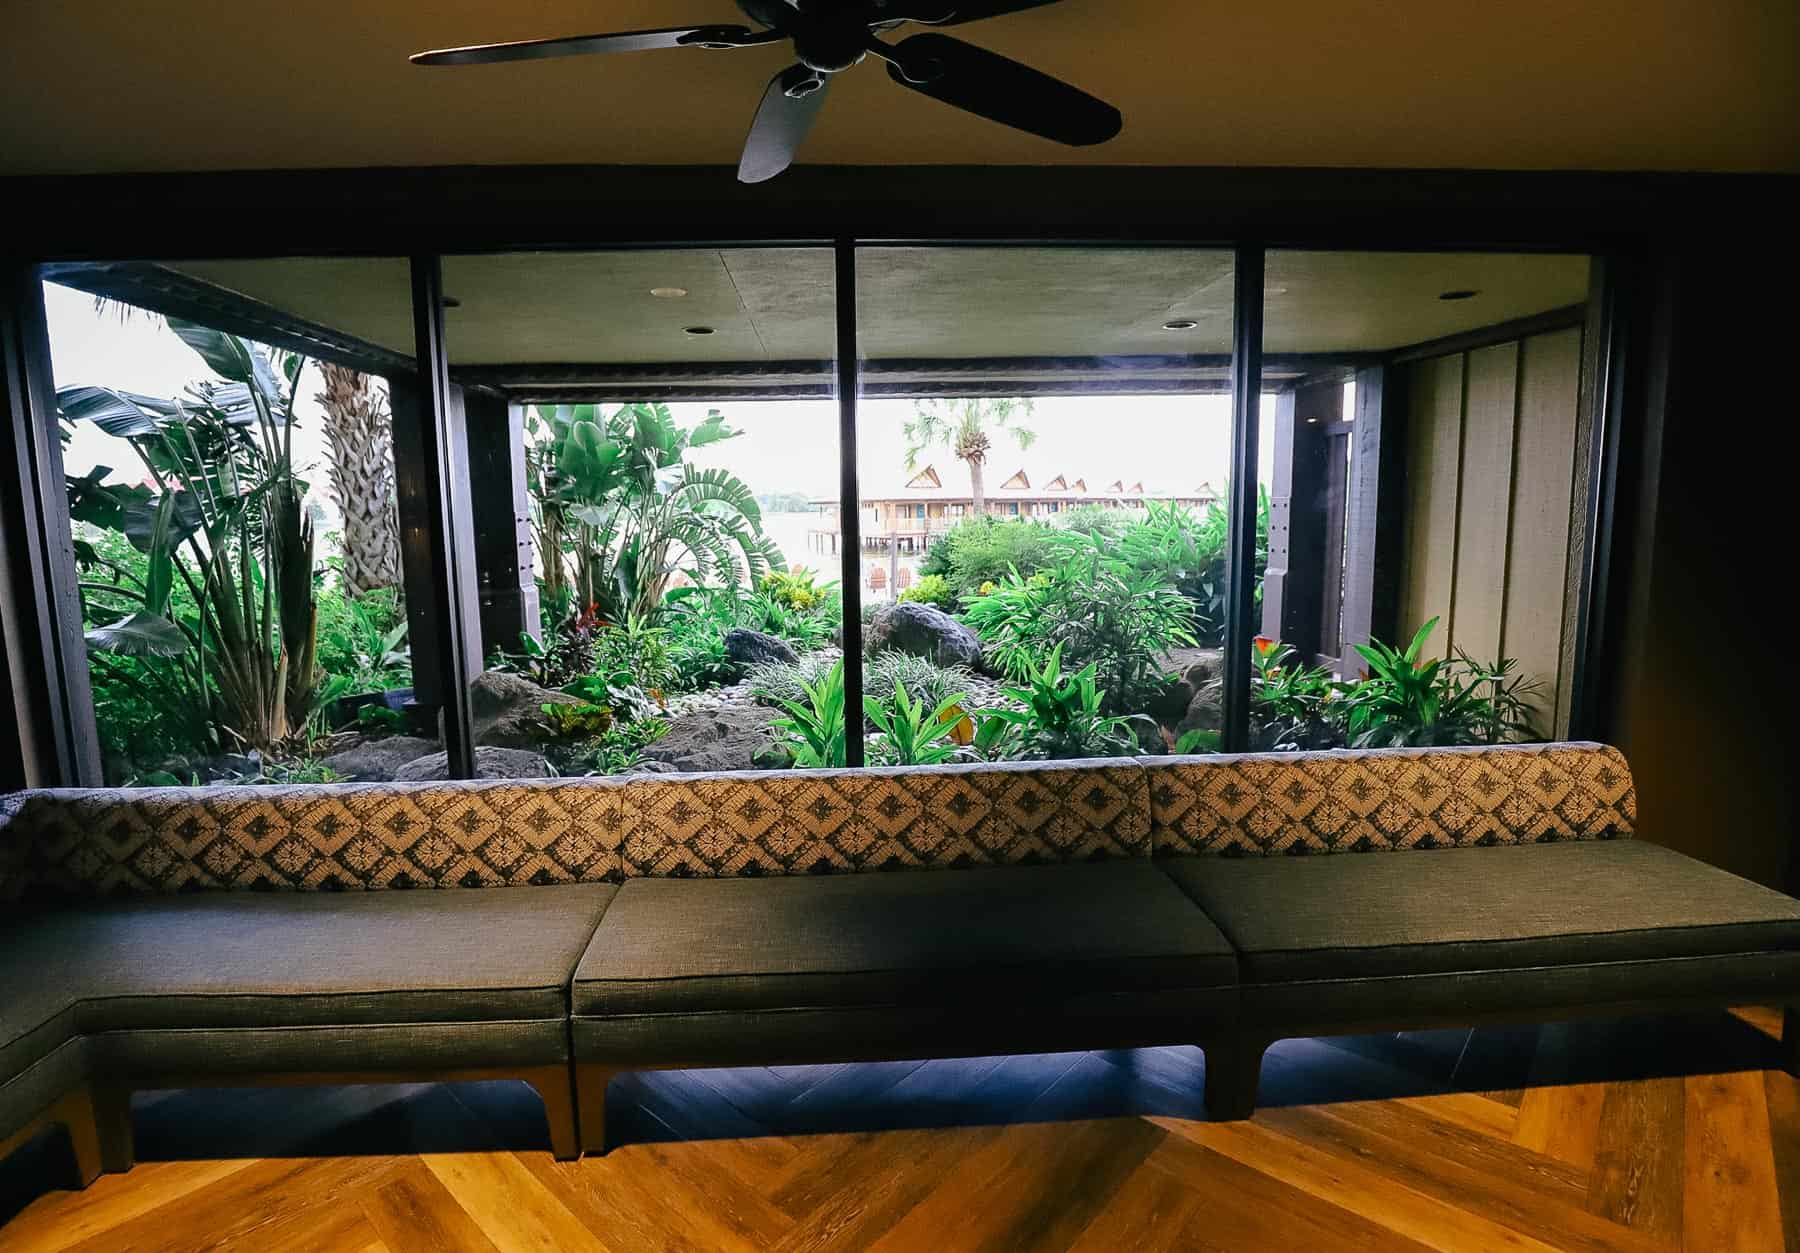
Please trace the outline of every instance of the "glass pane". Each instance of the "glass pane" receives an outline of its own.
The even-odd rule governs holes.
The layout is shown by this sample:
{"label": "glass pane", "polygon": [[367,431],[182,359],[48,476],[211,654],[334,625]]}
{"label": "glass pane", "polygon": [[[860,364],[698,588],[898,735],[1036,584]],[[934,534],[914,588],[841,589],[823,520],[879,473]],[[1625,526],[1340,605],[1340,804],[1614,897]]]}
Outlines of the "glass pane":
{"label": "glass pane", "polygon": [[1233,256],[1227,251],[1106,248],[883,247],[860,250],[858,263],[860,545],[871,763],[1066,758],[1212,750],[1219,746],[1226,503],[1229,494]]}
{"label": "glass pane", "polygon": [[1271,385],[1260,415],[1263,488],[1269,496],[1268,553],[1260,589],[1261,635],[1253,646],[1252,745],[1264,749],[1481,743],[1562,735],[1573,681],[1566,654],[1579,590],[1571,584],[1573,521],[1586,510],[1583,475],[1590,432],[1579,401],[1582,327],[1589,264],[1584,256],[1271,252],[1265,283],[1265,352]]}
{"label": "glass pane", "polygon": [[480,588],[483,667],[471,685],[479,768],[488,776],[588,775],[842,764],[842,706],[822,730],[780,704],[789,699],[809,709],[837,663],[841,609],[826,514],[834,512],[838,482],[833,259],[829,249],[690,249],[446,257],[446,336],[453,384],[460,387],[470,446],[472,551]]}
{"label": "glass pane", "polygon": [[[44,288],[63,435],[63,453],[104,779],[111,786],[390,779],[407,769],[427,770],[440,747],[434,718],[414,705],[387,385],[375,371],[407,368],[410,358],[409,275],[404,261],[288,259],[114,267],[61,266]],[[154,280],[132,290],[209,296],[210,306],[243,313],[254,299],[265,326],[330,330],[369,373],[81,290],[115,281],[121,273]]]}

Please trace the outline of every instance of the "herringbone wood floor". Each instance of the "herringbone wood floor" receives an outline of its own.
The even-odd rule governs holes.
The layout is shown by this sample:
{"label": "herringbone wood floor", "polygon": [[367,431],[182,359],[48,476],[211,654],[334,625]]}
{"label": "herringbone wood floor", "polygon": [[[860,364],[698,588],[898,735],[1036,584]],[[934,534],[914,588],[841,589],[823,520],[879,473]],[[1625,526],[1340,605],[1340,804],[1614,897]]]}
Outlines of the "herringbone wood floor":
{"label": "herringbone wood floor", "polygon": [[1184,1048],[931,1062],[625,1075],[612,1086],[614,1151],[569,1165],[550,1160],[537,1101],[518,1084],[144,1094],[136,1105],[140,1165],[81,1192],[63,1190],[64,1151],[48,1139],[0,1166],[0,1248],[40,1250],[583,1250],[1446,1249],[1800,1249],[1800,1084],[1771,1068],[1776,1014],[1750,1011],[1508,1030],[1430,1032],[1277,1045],[1265,1067],[1264,1106],[1250,1123],[1208,1123],[1198,1108],[1201,1056]]}

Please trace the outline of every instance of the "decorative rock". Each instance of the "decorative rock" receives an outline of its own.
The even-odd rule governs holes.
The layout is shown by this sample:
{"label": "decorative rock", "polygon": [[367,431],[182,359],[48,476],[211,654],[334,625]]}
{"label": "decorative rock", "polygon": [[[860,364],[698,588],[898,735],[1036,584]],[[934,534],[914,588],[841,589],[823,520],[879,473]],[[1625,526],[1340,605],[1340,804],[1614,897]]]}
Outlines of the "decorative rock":
{"label": "decorative rock", "polygon": [[532,748],[546,737],[543,704],[580,704],[579,699],[566,693],[542,687],[523,676],[497,671],[486,671],[472,682],[469,693],[474,737],[477,744],[513,748]]}
{"label": "decorative rock", "polygon": [[394,780],[399,769],[416,760],[434,754],[443,756],[436,741],[412,736],[393,736],[383,739],[371,740],[321,759],[320,764],[349,782],[385,782]]}
{"label": "decorative rock", "polygon": [[742,670],[754,665],[769,662],[792,664],[798,661],[798,655],[792,647],[780,638],[747,628],[735,628],[724,636],[724,645],[727,658]]}
{"label": "decorative rock", "polygon": [[884,607],[875,617],[866,634],[866,653],[871,656],[887,651],[897,651],[927,658],[941,666],[962,665],[972,669],[980,668],[982,658],[981,642],[972,630],[934,606],[920,602],[903,602]]}
{"label": "decorative rock", "polygon": [[[476,772],[479,779],[525,779],[550,777],[552,772],[549,762],[541,754],[518,749],[479,746],[476,750]],[[436,752],[401,765],[394,773],[394,782],[420,782],[445,780],[448,776],[447,753]]]}
{"label": "decorative rock", "polygon": [[768,724],[783,715],[778,711],[757,706],[739,706],[696,710],[671,721],[667,733],[641,751],[644,761],[662,763],[678,771],[748,770],[754,768],[756,753],[770,743]]}

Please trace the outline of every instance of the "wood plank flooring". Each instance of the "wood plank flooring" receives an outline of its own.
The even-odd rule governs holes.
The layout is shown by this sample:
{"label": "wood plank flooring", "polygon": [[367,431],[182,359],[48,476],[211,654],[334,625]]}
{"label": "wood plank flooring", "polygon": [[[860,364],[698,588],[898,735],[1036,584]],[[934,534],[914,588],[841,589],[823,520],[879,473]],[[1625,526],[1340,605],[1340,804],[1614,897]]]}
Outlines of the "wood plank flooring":
{"label": "wood plank flooring", "polygon": [[606,1157],[558,1164],[548,1154],[540,1106],[525,1086],[509,1083],[141,1094],[135,1106],[140,1165],[82,1191],[68,1190],[66,1150],[52,1134],[0,1165],[0,1250],[259,1250],[455,1251],[640,1250],[1298,1250],[1800,1250],[1800,1084],[1774,1069],[1778,1014],[1746,1010],[1522,1029],[1430,1032],[1278,1044],[1265,1066],[1263,1106],[1251,1122],[1209,1123],[1199,1105],[1203,1058],[1191,1047],[902,1063],[625,1074],[612,1085],[614,1150]]}

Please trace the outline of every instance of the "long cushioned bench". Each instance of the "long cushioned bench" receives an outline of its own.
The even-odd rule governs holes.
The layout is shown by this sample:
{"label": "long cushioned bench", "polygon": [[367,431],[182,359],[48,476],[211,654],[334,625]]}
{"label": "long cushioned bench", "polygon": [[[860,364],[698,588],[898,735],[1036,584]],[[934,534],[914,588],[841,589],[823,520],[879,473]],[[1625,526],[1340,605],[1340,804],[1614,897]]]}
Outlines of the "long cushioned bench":
{"label": "long cushioned bench", "polygon": [[67,1123],[83,1178],[131,1164],[128,1093],[143,1087],[512,1076],[542,1094],[557,1156],[604,1150],[606,1081],[624,1069],[961,1055],[1196,1042],[1206,1050],[1206,1104],[1217,1118],[1250,1114],[1262,1049],[1283,1036],[1800,998],[1800,902],[1630,837],[1636,801],[1624,759],[1601,745],[1568,745],[558,781],[197,790],[29,792],[0,799],[0,890],[15,904],[0,936],[0,1152],[50,1123]]}

